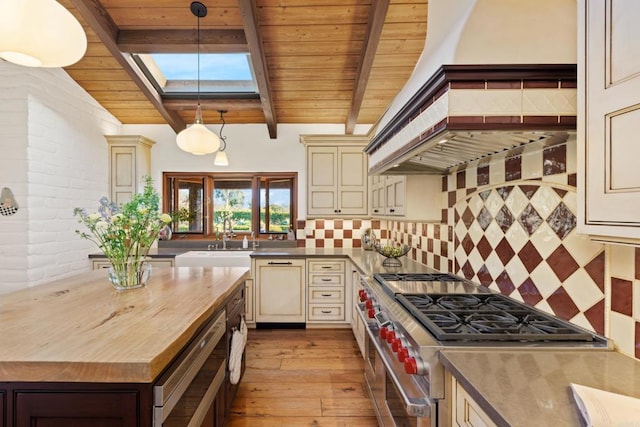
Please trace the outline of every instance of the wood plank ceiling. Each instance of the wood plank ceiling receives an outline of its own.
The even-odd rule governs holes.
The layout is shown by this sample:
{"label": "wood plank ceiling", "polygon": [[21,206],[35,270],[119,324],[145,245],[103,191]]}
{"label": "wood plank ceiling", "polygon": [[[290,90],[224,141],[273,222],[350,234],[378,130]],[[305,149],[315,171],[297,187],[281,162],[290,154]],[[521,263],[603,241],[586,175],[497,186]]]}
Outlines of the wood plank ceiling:
{"label": "wood plank ceiling", "polygon": [[[200,20],[201,52],[250,52],[260,93],[260,100],[202,99],[204,124],[220,124],[219,110],[224,109],[226,123],[264,123],[273,139],[277,137],[277,124],[343,123],[347,134],[353,133],[356,124],[373,124],[378,120],[410,75],[424,46],[425,41],[428,0],[200,0],[208,9],[208,15]],[[165,100],[144,77],[128,53],[196,52],[196,19],[190,11],[191,0],[58,0],[78,18],[85,28],[89,42],[85,58],[65,69],[85,90],[124,124],[168,124],[177,132],[194,121],[195,100]]]}

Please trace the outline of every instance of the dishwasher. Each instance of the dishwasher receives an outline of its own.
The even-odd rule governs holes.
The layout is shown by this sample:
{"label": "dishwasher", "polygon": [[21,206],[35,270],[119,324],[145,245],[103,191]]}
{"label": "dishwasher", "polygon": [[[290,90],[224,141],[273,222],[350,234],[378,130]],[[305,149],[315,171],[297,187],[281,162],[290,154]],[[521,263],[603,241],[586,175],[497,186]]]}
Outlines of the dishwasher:
{"label": "dishwasher", "polygon": [[200,426],[215,400],[223,384],[226,373],[226,342],[224,338],[226,329],[226,311],[222,310],[215,318],[209,321],[202,330],[191,342],[178,358],[160,378],[153,387],[153,398],[154,402],[153,425],[157,427],[162,426]]}

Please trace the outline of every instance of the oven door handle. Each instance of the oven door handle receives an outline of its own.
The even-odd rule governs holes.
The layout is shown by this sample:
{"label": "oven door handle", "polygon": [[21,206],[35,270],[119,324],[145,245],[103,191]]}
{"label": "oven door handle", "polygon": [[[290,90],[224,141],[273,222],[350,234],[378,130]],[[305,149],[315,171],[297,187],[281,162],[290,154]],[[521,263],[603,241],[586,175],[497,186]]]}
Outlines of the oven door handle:
{"label": "oven door handle", "polygon": [[[410,416],[423,417],[431,417],[431,411],[432,403],[428,398],[410,397],[402,387],[394,369],[386,354],[385,349],[379,343],[376,335],[369,324],[366,328],[370,343],[374,345],[376,351],[383,363],[386,371],[403,401],[403,404],[407,412]],[[359,315],[366,321],[363,311],[359,311]]]}

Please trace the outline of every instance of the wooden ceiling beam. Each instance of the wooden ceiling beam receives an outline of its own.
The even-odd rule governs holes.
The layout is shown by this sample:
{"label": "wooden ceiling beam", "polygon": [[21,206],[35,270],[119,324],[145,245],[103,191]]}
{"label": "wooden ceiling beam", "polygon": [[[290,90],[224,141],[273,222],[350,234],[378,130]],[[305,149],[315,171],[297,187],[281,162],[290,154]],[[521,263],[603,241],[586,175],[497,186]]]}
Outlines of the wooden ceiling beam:
{"label": "wooden ceiling beam", "polygon": [[96,34],[115,59],[126,72],[176,133],[186,128],[186,124],[176,111],[169,110],[164,107],[163,102],[160,95],[138,68],[129,54],[121,51],[117,43],[119,29],[107,12],[97,0],[69,0]]}
{"label": "wooden ceiling beam", "polygon": [[[198,38],[195,30],[120,30],[117,39],[117,44],[120,51],[134,53],[191,53],[197,51]],[[236,53],[249,51],[244,31],[239,29],[211,30],[200,30],[200,53]]]}
{"label": "wooden ceiling beam", "polygon": [[351,106],[347,118],[345,126],[345,134],[353,134],[363,101],[368,82],[381,34],[390,1],[388,0],[372,0],[368,23],[364,41],[363,48],[357,70]]}
{"label": "wooden ceiling beam", "polygon": [[[202,110],[222,110],[233,111],[261,109],[261,103],[259,99],[201,99],[200,102]],[[171,99],[163,101],[166,109],[180,111],[195,110],[196,106],[196,101],[191,99],[187,100],[183,99]]]}
{"label": "wooden ceiling beam", "polygon": [[245,35],[248,43],[253,68],[260,96],[262,107],[270,137],[273,139],[277,138],[277,123],[276,112],[273,101],[266,60],[264,52],[262,39],[258,27],[255,0],[238,0],[238,4],[240,8]]}

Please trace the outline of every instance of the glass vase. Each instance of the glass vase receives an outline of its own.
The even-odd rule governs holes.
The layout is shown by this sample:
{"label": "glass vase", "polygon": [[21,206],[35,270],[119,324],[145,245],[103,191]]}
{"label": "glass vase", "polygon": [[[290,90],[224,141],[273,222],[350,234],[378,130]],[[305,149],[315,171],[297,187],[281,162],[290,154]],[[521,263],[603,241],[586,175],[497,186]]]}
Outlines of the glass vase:
{"label": "glass vase", "polygon": [[141,258],[139,259],[132,259],[125,261],[112,261],[109,270],[108,276],[113,286],[117,290],[126,290],[139,288],[145,286],[150,276],[152,270],[151,265],[146,259]]}

